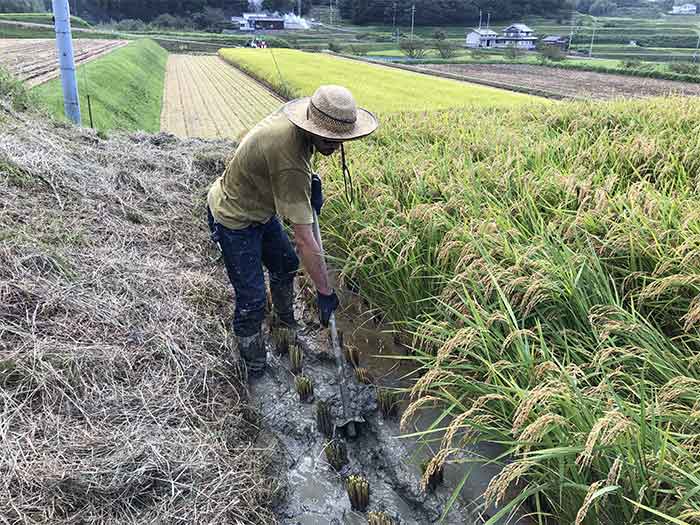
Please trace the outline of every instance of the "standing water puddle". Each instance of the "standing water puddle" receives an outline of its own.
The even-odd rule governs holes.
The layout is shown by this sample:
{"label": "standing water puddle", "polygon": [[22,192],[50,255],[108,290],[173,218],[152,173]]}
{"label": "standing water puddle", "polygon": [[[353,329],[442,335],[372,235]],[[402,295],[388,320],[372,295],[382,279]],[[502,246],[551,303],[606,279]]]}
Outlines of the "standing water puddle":
{"label": "standing water puddle", "polygon": [[[500,471],[501,466],[483,464],[501,451],[493,445],[483,444],[465,452],[474,462],[445,466],[445,482],[430,493],[421,489],[421,463],[433,456],[429,445],[415,438],[402,438],[397,417],[385,420],[377,411],[376,386],[358,384],[350,365],[346,367],[351,413],[365,417],[358,438],[346,440],[349,463],[337,473],[326,459],[324,448],[328,440],[317,430],[315,406],[320,399],[328,402],[334,415],[339,416],[341,412],[334,357],[324,331],[317,330],[301,338],[304,349],[303,373],[312,379],[314,391],[313,403],[301,403],[295,388],[288,355],[278,355],[269,347],[269,368],[263,377],[252,382],[251,396],[262,416],[263,427],[271,434],[264,439],[274,441],[282,451],[280,473],[286,468],[286,498],[277,510],[280,522],[286,525],[367,525],[367,514],[352,511],[345,487],[345,477],[354,474],[363,475],[370,483],[370,500],[368,511],[383,511],[393,518],[395,524],[416,525],[440,523],[474,525],[484,523],[497,509],[483,509],[479,501],[490,479]],[[339,329],[345,334],[345,344],[355,346],[361,353],[361,366],[369,369],[377,384],[384,386],[405,386],[416,369],[408,360],[387,359],[383,356],[406,356],[405,351],[394,344],[390,335],[377,329],[358,327],[348,318],[341,315],[338,320]],[[418,429],[427,429],[439,413],[422,413],[416,424]],[[533,522],[521,516],[515,516],[498,523],[525,525]],[[469,471],[469,478],[450,507],[449,503],[455,490]]]}

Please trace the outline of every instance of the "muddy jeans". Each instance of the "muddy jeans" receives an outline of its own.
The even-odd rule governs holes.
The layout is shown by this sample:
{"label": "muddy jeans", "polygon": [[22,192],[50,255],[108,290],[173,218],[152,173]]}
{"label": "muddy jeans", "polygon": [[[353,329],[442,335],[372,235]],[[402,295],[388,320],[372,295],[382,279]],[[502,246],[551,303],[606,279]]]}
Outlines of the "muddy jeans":
{"label": "muddy jeans", "polygon": [[239,337],[246,337],[256,334],[260,329],[265,316],[267,297],[263,269],[263,263],[270,274],[270,287],[274,297],[276,288],[291,285],[299,267],[299,260],[291,243],[278,218],[274,216],[266,223],[255,223],[241,230],[231,230],[216,222],[208,208],[208,219],[212,241],[219,243],[222,249],[225,266],[236,295],[236,304],[233,325],[235,334]]}

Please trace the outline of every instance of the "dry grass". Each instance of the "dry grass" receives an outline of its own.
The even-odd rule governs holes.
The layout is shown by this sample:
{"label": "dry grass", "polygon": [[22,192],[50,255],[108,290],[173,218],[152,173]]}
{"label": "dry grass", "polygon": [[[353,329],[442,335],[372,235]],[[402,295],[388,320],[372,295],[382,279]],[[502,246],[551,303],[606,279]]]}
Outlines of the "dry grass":
{"label": "dry grass", "polygon": [[270,507],[279,488],[267,476],[272,451],[254,449],[258,423],[226,350],[226,321],[230,314],[230,293],[221,271],[209,258],[202,200],[206,186],[217,175],[232,144],[177,140],[167,136],[132,135],[103,140],[88,130],[77,131],[13,112],[6,103],[0,103],[0,320],[0,466],[3,482],[0,486],[0,516],[10,523],[276,523]]}

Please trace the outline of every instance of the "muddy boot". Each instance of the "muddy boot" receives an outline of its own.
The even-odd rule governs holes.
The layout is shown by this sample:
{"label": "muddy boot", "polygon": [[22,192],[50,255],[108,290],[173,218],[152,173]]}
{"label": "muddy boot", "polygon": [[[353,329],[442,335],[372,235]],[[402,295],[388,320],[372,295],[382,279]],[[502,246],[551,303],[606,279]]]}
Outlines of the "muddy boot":
{"label": "muddy boot", "polygon": [[246,367],[249,377],[255,378],[263,375],[267,364],[265,344],[261,332],[248,337],[239,337],[237,338],[240,355]]}
{"label": "muddy boot", "polygon": [[273,285],[270,289],[274,308],[273,321],[273,327],[279,327],[286,328],[293,331],[295,336],[304,328],[295,320],[294,313],[294,281],[291,282]]}

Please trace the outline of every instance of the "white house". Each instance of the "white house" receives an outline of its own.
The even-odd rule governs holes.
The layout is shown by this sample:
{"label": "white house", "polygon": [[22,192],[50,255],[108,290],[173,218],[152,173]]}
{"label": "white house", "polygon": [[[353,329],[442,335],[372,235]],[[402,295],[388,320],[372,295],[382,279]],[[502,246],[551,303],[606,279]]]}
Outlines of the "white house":
{"label": "white house", "polygon": [[697,4],[686,3],[686,4],[674,6],[672,8],[671,14],[682,15],[697,15]]}
{"label": "white house", "polygon": [[502,35],[496,38],[495,47],[515,47],[521,49],[530,50],[535,49],[538,38],[533,35],[534,31],[524,24],[517,23],[509,26],[503,30]]}
{"label": "white house", "polygon": [[495,41],[498,35],[494,30],[478,28],[480,29],[475,29],[468,34],[466,38],[466,46],[470,48],[490,48],[495,46]]}

